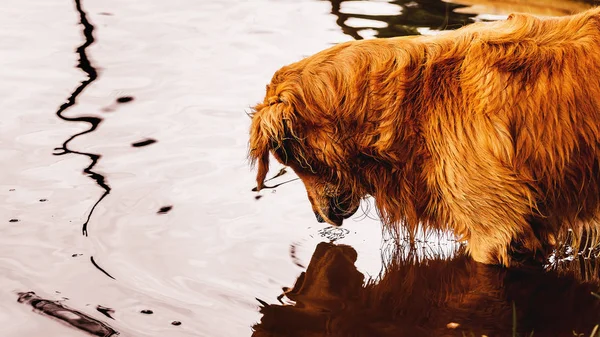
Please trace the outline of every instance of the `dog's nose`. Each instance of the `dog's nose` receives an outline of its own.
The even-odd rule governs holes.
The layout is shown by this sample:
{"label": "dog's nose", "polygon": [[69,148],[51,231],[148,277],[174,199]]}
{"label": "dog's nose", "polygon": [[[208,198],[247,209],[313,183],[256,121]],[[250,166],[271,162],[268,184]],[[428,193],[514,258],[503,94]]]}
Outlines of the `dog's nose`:
{"label": "dog's nose", "polygon": [[323,218],[320,213],[315,211],[314,213],[316,218],[319,223],[323,223],[326,221]]}

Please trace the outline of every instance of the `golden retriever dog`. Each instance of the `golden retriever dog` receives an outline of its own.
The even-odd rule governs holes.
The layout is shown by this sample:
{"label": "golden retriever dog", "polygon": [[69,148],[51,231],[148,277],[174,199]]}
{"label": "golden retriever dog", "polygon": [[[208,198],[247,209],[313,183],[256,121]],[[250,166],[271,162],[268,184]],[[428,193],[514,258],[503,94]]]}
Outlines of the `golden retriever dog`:
{"label": "golden retriever dog", "polygon": [[435,258],[419,262],[409,255],[393,257],[386,265],[386,272],[376,280],[363,281],[365,276],[356,269],[357,252],[350,246],[319,243],[305,272],[301,273],[292,289],[286,290],[285,297],[294,302],[283,305],[261,302],[261,321],[253,327],[253,337],[315,337],[319,336],[340,337],[360,337],[525,336],[588,336],[600,319],[600,300],[591,294],[599,290],[598,261],[573,261],[550,272],[533,269],[502,268],[476,263],[465,255],[463,249],[450,259]]}
{"label": "golden retriever dog", "polygon": [[508,265],[519,261],[544,259],[567,233],[588,233],[587,241],[596,241],[600,201],[600,7],[576,15],[559,18],[540,18],[523,14],[511,14],[506,21],[472,24],[455,31],[428,37],[376,39],[343,43],[277,70],[267,88],[265,100],[253,108],[248,156],[253,164],[258,163],[258,189],[262,188],[268,170],[270,153],[280,162],[292,168],[303,182],[317,219],[336,225],[355,212],[363,198],[372,195],[385,227],[397,233],[402,228],[413,234],[418,228],[440,231],[452,230],[459,238],[468,242],[468,252],[477,262]]}

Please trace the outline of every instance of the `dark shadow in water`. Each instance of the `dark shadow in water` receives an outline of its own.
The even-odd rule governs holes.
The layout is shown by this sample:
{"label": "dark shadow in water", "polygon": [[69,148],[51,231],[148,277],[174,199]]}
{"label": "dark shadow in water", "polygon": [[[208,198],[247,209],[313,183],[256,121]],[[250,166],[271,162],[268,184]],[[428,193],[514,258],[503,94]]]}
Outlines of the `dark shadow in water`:
{"label": "dark shadow in water", "polygon": [[42,299],[33,292],[28,292],[19,294],[18,302],[30,305],[34,311],[53,318],[65,324],[88,333],[95,336],[104,337],[109,337],[118,335],[119,333],[107,324],[96,319],[86,314],[68,307],[58,302]]}
{"label": "dark shadow in water", "polygon": [[87,74],[88,79],[81,82],[65,103],[60,106],[56,113],[59,118],[65,121],[72,122],[84,122],[90,124],[89,129],[71,136],[59,148],[55,148],[55,155],[77,154],[90,158],[91,163],[82,171],[97,182],[96,183],[105,191],[97,201],[96,201],[89,213],[85,222],[82,226],[82,234],[88,236],[87,227],[93,213],[98,204],[110,193],[111,189],[107,183],[104,176],[92,170],[101,156],[97,154],[81,152],[69,149],[68,144],[74,139],[82,135],[90,133],[96,130],[103,119],[91,116],[73,117],[68,117],[64,116],[64,112],[76,104],[76,99],[83,91],[87,86],[97,79],[98,75],[97,71],[92,65],[86,53],[87,47],[94,43],[93,31],[94,27],[88,20],[86,14],[81,5],[81,0],[75,0],[76,9],[80,16],[80,23],[83,27],[84,43],[76,49],[79,59],[77,67]]}
{"label": "dark shadow in water", "polygon": [[161,207],[157,213],[158,214],[166,214],[172,210],[173,206],[169,205],[167,206],[165,206]]}
{"label": "dark shadow in water", "polygon": [[100,305],[96,305],[96,310],[104,315],[109,318],[114,320],[114,319],[111,315],[115,313],[115,310],[111,308],[105,307]]}
{"label": "dark shadow in water", "polygon": [[130,96],[121,96],[116,99],[114,103],[109,106],[105,107],[100,110],[103,112],[110,113],[115,111],[117,105],[127,104],[133,101],[134,101],[134,97]]}
{"label": "dark shadow in water", "polygon": [[424,260],[410,254],[391,258],[379,280],[363,283],[363,275],[354,266],[358,253],[350,246],[319,243],[305,272],[301,273],[292,289],[284,294],[293,304],[268,304],[260,299],[262,318],[254,327],[254,337],[297,336],[395,336],[513,336],[513,326],[519,336],[529,336],[533,330],[535,336],[573,336],[574,331],[587,337],[600,320],[600,299],[592,295],[600,289],[599,265],[589,260],[582,260],[560,265],[549,271],[538,269],[509,269],[479,264],[473,261],[461,250],[452,258]]}
{"label": "dark shadow in water", "polygon": [[149,138],[142,141],[136,142],[131,144],[132,147],[142,147],[150,145],[156,143],[157,141],[153,139]]}
{"label": "dark shadow in water", "polygon": [[[398,36],[415,35],[421,35],[415,27],[423,27],[435,30],[445,30],[456,29],[473,22],[476,15],[472,14],[456,13],[454,9],[469,7],[464,5],[449,3],[439,0],[402,0],[390,1],[389,3],[395,4],[401,7],[400,13],[393,15],[380,15],[358,14],[341,12],[341,4],[348,0],[329,0],[332,5],[332,9],[331,13],[338,17],[336,21],[344,33],[358,40],[363,39],[359,31],[368,29],[377,31],[376,36],[382,38]],[[388,25],[382,28],[378,27],[354,27],[350,26],[346,23],[349,18],[358,18],[384,22]]]}
{"label": "dark shadow in water", "polygon": [[107,276],[114,280],[115,278],[98,265],[95,261],[92,255],[90,258],[90,260],[94,267],[95,267]]}
{"label": "dark shadow in water", "polygon": [[135,99],[131,96],[123,96],[116,99],[116,101],[117,103],[122,104],[131,102]]}

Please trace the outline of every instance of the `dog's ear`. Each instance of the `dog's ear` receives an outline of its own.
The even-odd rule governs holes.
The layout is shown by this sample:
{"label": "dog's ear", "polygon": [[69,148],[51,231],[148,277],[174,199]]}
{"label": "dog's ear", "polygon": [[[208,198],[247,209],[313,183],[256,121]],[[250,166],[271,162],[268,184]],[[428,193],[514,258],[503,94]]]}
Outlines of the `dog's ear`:
{"label": "dog's ear", "polygon": [[258,163],[257,182],[257,191],[263,188],[265,179],[269,169],[269,151],[283,148],[283,142],[293,131],[294,110],[290,103],[281,99],[280,97],[270,97],[263,103],[256,106],[252,115],[252,121],[250,131],[250,142],[249,157],[252,167]]}

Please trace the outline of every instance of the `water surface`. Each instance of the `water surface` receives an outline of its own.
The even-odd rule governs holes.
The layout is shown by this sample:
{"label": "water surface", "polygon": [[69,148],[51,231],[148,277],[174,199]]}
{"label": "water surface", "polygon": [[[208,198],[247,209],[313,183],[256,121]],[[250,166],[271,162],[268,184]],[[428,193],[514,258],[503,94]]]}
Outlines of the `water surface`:
{"label": "water surface", "polygon": [[[358,252],[355,265],[362,278],[379,275],[382,268],[380,224],[374,213],[356,215],[341,231],[330,231],[315,221],[301,184],[297,180],[263,192],[258,200],[252,190],[254,178],[245,161],[249,107],[262,99],[264,88],[275,69],[337,43],[356,39],[411,34],[432,34],[476,21],[502,18],[512,10],[509,2],[478,1],[475,7],[439,1],[333,1],[299,0],[144,1],[86,0],[75,2],[51,0],[25,1],[7,0],[0,5],[0,58],[3,118],[0,122],[0,155],[4,161],[0,177],[0,325],[1,336],[86,336],[90,333],[73,327],[82,322],[99,322],[125,336],[250,336],[254,324],[264,319],[256,299],[275,304],[284,287],[291,287],[310,262],[317,243],[332,238]],[[581,2],[562,2],[552,6],[528,5],[524,9],[544,15],[564,14],[585,7]],[[34,312],[31,300],[47,300],[56,317]],[[453,242],[444,240],[441,245],[431,243],[434,251],[449,252]],[[277,184],[295,178],[290,172],[272,181]],[[362,289],[357,278],[353,289]],[[493,288],[502,291],[504,283]]]}

